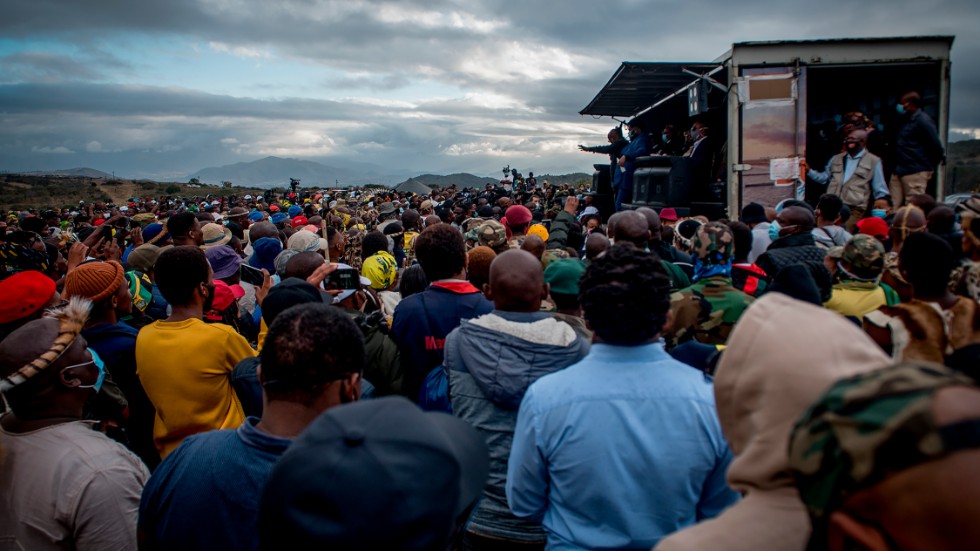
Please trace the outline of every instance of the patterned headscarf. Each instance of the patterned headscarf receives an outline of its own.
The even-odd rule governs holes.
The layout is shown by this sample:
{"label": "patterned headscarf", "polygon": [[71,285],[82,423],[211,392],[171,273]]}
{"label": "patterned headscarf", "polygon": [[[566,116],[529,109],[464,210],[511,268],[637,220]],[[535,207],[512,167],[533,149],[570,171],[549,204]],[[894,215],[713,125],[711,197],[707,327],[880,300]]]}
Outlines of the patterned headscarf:
{"label": "patterned headscarf", "polygon": [[40,356],[9,375],[0,379],[0,392],[5,392],[27,381],[43,371],[60,358],[80,334],[86,323],[92,307],[92,302],[88,299],[77,296],[71,299],[66,306],[52,311],[47,315],[59,321],[59,332],[47,351]]}

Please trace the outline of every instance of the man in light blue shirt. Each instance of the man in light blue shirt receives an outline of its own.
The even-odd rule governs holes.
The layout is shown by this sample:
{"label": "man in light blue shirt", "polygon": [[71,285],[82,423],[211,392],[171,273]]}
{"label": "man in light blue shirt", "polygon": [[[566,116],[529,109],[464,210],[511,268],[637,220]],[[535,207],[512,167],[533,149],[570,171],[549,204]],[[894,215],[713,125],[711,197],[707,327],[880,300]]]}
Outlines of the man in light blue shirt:
{"label": "man in light blue shirt", "polygon": [[852,130],[844,140],[845,151],[830,158],[824,171],[820,172],[809,168],[806,173],[807,178],[827,187],[827,193],[838,195],[850,210],[851,214],[846,223],[846,230],[851,233],[856,233],[856,222],[863,218],[870,201],[869,197],[876,199],[890,195],[884,178],[881,159],[866,150],[867,133],[862,130]]}
{"label": "man in light blue shirt", "polygon": [[631,245],[617,245],[590,265],[580,284],[583,313],[595,333],[591,352],[580,362],[533,382],[521,403],[508,468],[506,495],[513,514],[541,522],[547,533],[547,549],[650,548],[669,533],[716,515],[739,498],[724,482],[731,456],[716,415],[711,382],[700,372],[669,357],[658,338],[668,318],[670,281],[658,258]]}

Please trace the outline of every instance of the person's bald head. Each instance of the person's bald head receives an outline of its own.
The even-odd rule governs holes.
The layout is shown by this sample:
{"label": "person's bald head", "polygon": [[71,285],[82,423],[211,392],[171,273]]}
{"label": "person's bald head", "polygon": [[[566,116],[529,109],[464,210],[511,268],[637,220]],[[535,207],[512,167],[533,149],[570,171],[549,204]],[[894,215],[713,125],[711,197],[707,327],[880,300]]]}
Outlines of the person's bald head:
{"label": "person's bald head", "polygon": [[658,241],[661,239],[662,223],[658,213],[650,207],[641,207],[636,209],[636,212],[640,213],[646,218],[651,236],[651,240]]}
{"label": "person's bald head", "polygon": [[442,219],[436,215],[430,215],[424,219],[426,228],[434,225],[442,223]]}
{"label": "person's bald head", "polygon": [[600,233],[592,233],[587,237],[585,245],[585,252],[587,260],[593,260],[605,252],[610,248],[610,241],[606,236]]}
{"label": "person's bald head", "polygon": [[490,282],[485,287],[484,292],[498,310],[516,312],[537,312],[541,306],[541,302],[548,296],[548,286],[544,283],[543,269],[539,258],[524,250],[512,249],[497,256],[490,265]]}
{"label": "person's bald head", "polygon": [[791,206],[783,209],[776,218],[780,228],[780,237],[802,233],[809,233],[815,225],[815,216],[813,212],[803,207],[797,206]]}
{"label": "person's bald head", "polygon": [[271,222],[265,221],[261,221],[253,224],[249,227],[249,241],[254,244],[258,239],[271,237],[278,239],[279,235],[278,229]]}
{"label": "person's bald head", "polygon": [[610,218],[609,226],[610,236],[618,243],[631,243],[640,248],[646,247],[647,243],[650,239],[650,233],[649,224],[646,217],[642,213],[630,210],[618,212]]}
{"label": "person's bald head", "polygon": [[287,261],[282,275],[283,279],[294,277],[305,280],[318,268],[326,263],[323,256],[315,251],[304,251],[296,254]]}
{"label": "person's bald head", "polygon": [[540,260],[544,254],[546,249],[546,245],[543,239],[537,235],[529,235],[524,240],[524,241],[520,249],[528,252],[536,257]]}
{"label": "person's bald head", "polygon": [[416,210],[410,209],[404,212],[401,217],[403,226],[406,231],[417,231],[420,227],[421,216]]}

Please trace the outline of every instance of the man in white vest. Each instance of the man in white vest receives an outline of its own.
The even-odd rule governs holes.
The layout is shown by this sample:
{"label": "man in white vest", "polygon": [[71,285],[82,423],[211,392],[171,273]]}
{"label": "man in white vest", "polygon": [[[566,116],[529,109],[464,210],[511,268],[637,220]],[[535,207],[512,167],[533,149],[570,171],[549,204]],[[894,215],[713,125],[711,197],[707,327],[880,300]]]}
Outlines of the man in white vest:
{"label": "man in white vest", "polygon": [[865,130],[852,130],[844,140],[845,151],[831,157],[824,171],[820,172],[809,168],[806,173],[808,178],[822,185],[827,185],[827,193],[838,195],[849,208],[851,213],[846,223],[847,232],[856,233],[856,224],[865,214],[871,197],[877,199],[889,195],[880,158],[865,150],[867,134]]}

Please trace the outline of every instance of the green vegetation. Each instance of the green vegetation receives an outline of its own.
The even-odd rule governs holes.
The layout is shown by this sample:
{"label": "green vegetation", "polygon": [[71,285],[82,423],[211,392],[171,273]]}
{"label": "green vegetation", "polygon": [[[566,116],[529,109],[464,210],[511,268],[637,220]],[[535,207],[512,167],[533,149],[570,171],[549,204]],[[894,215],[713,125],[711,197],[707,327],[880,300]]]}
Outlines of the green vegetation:
{"label": "green vegetation", "polygon": [[5,174],[0,176],[0,212],[33,208],[76,208],[80,200],[87,203],[106,202],[125,204],[130,197],[160,197],[165,195],[190,197],[197,196],[238,194],[261,194],[264,190],[252,188],[184,184],[167,182],[161,183],[145,180],[138,181],[117,179],[109,180],[70,176],[48,176]]}

